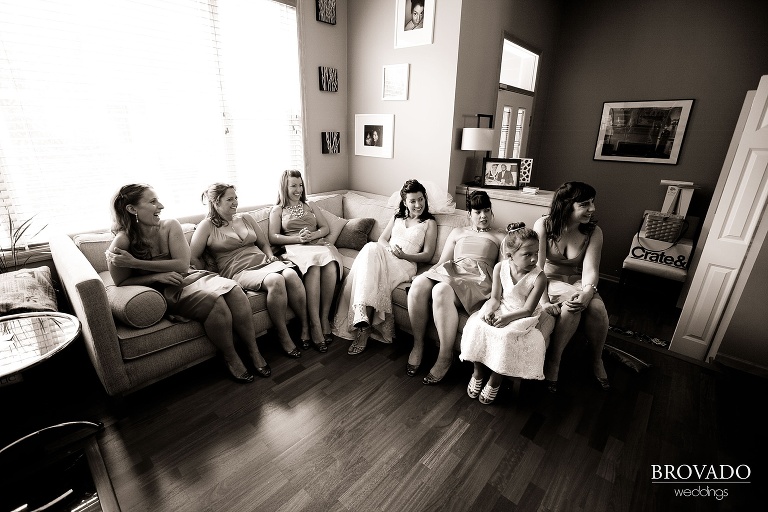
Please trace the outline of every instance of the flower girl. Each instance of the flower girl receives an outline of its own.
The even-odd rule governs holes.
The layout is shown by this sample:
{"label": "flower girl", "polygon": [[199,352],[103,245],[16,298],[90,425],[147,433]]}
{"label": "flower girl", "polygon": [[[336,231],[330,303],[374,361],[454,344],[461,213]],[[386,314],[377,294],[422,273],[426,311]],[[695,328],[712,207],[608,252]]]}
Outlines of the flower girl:
{"label": "flower girl", "polygon": [[[472,398],[479,397],[481,403],[490,404],[495,398],[504,376],[540,380],[544,378],[543,369],[546,347],[544,332],[548,336],[554,326],[554,318],[542,310],[539,301],[547,286],[547,277],[537,265],[539,245],[537,232],[525,227],[525,223],[511,223],[502,246],[503,259],[494,266],[491,296],[480,309],[468,319],[462,334],[460,359],[474,362],[474,371],[467,388],[468,395]],[[486,367],[492,372],[486,386],[482,387]]]}

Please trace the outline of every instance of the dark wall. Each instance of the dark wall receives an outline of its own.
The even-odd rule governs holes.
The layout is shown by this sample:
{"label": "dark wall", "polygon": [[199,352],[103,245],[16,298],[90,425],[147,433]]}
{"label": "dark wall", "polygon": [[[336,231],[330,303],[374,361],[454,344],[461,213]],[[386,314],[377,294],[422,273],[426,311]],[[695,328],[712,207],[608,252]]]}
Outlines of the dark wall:
{"label": "dark wall", "polygon": [[[546,109],[538,109],[529,152],[534,159],[534,184],[545,189],[554,189],[564,181],[577,180],[588,182],[598,190],[597,200],[599,221],[606,236],[600,273],[617,278],[644,209],[660,209],[666,188],[659,185],[661,179],[693,181],[702,188],[695,193],[688,215],[705,216],[747,90],[755,89],[762,75],[768,74],[768,33],[764,27],[768,16],[768,3],[764,0],[574,0],[561,3],[563,9],[552,74],[547,81]],[[666,99],[695,99],[677,165],[598,161],[593,159],[603,102],[657,100]]]}

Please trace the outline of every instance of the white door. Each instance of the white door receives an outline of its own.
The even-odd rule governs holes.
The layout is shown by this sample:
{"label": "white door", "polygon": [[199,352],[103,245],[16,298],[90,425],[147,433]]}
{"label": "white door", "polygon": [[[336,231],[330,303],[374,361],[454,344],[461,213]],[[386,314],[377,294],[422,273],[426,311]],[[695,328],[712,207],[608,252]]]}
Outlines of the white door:
{"label": "white door", "polygon": [[728,318],[723,318],[730,301],[738,301],[739,297],[734,295],[737,283],[749,277],[740,273],[750,271],[751,267],[744,268],[752,243],[762,244],[766,234],[757,230],[766,207],[768,191],[768,75],[761,78],[750,112],[718,205],[676,329],[671,342],[669,350],[703,361],[712,343],[725,329]]}

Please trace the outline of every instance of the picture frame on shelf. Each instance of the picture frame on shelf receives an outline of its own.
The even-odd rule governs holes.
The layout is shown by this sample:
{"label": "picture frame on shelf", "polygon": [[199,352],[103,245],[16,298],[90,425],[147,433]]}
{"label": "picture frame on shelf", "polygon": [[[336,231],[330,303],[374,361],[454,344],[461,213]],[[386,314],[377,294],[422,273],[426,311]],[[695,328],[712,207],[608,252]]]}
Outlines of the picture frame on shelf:
{"label": "picture frame on shelf", "polygon": [[522,187],[531,184],[532,174],[533,158],[521,158],[519,182],[520,187]]}
{"label": "picture frame on shelf", "polygon": [[326,23],[332,25],[336,25],[336,0],[315,0],[316,6],[316,21]]}
{"label": "picture frame on shelf", "polygon": [[355,117],[355,132],[354,136],[355,146],[355,155],[383,158],[393,158],[394,140],[394,114],[357,114]]}
{"label": "picture frame on shelf", "polygon": [[604,102],[602,111],[596,147],[593,160],[601,160],[669,164],[677,164],[694,99],[680,100],[611,102]]}
{"label": "picture frame on shelf", "polygon": [[517,190],[520,186],[520,177],[521,159],[491,158],[483,158],[482,174],[481,177],[481,187],[486,188]]}
{"label": "picture frame on shelf", "polygon": [[382,100],[398,100],[403,101],[408,100],[409,84],[409,64],[384,65],[382,75]]}
{"label": "picture frame on shelf", "polygon": [[395,23],[395,48],[400,48],[432,44],[434,31],[435,9],[436,0],[396,0]]}

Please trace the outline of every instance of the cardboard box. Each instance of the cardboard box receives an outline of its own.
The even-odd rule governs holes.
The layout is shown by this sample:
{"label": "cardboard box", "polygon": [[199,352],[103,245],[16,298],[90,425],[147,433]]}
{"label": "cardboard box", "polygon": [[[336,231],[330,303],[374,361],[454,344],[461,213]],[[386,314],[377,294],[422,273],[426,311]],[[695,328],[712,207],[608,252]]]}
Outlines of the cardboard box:
{"label": "cardboard box", "polygon": [[627,260],[638,260],[636,261],[687,271],[689,261],[693,248],[693,239],[682,239],[674,244],[667,242],[645,238],[645,231],[641,231],[633,237],[631,246]]}

